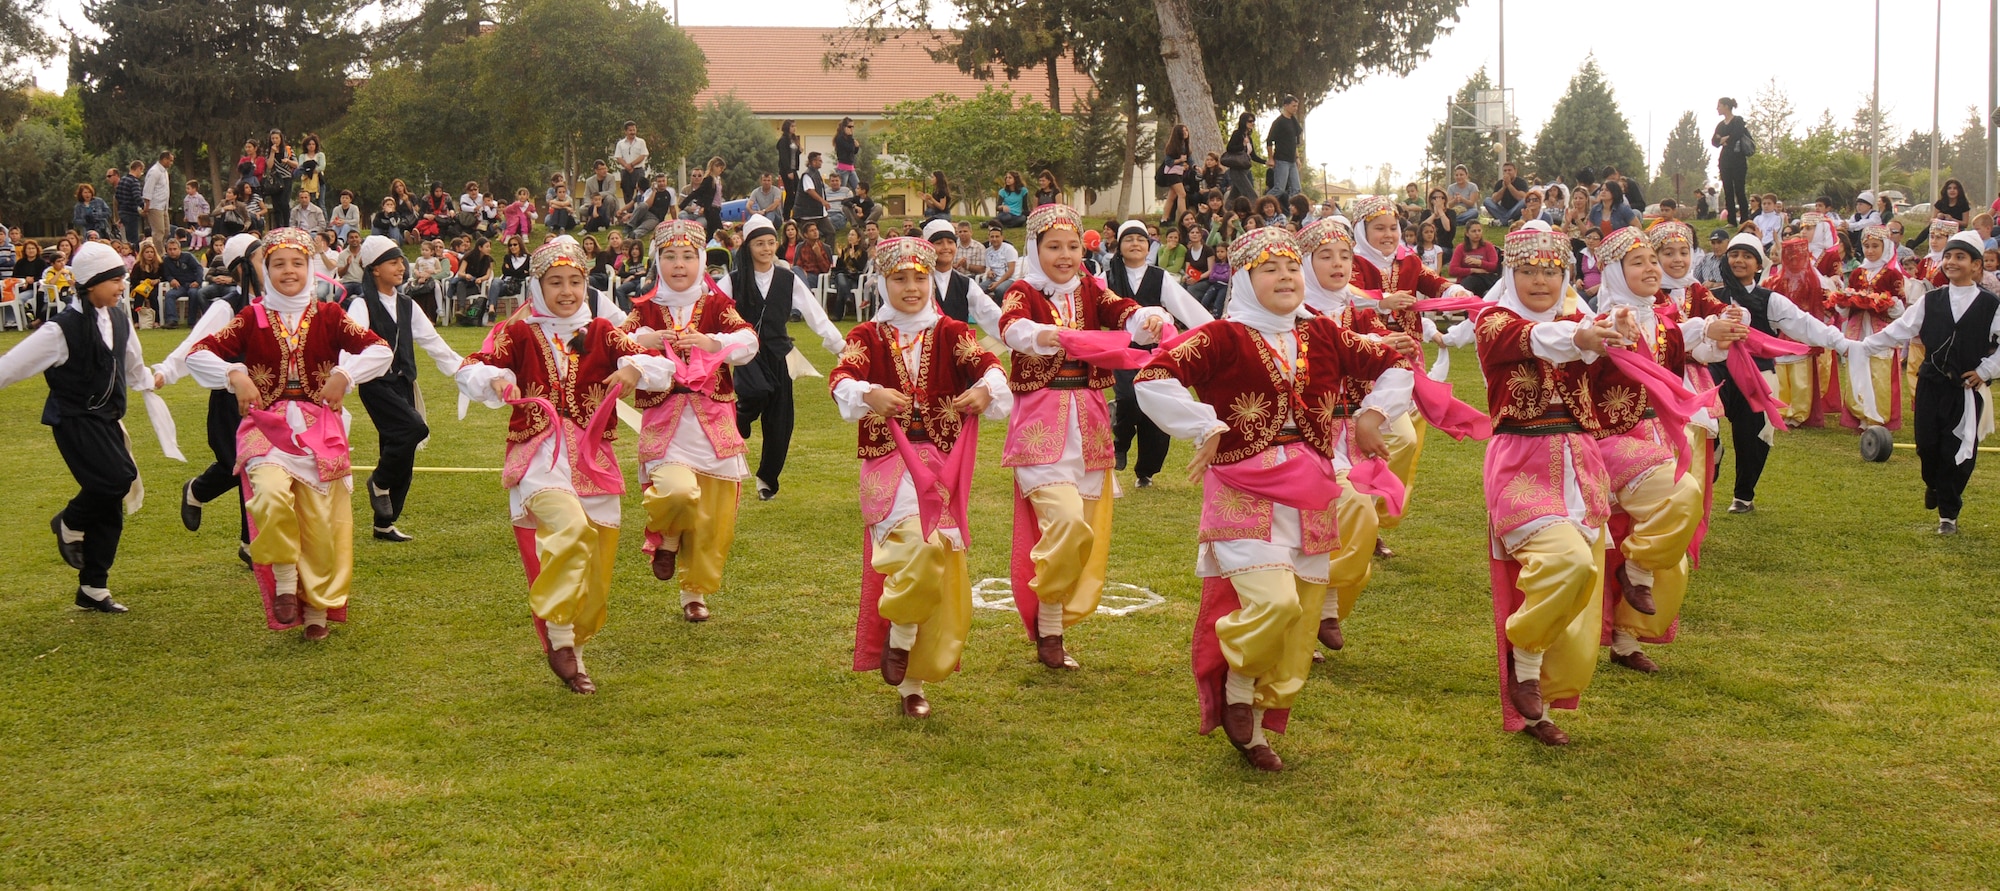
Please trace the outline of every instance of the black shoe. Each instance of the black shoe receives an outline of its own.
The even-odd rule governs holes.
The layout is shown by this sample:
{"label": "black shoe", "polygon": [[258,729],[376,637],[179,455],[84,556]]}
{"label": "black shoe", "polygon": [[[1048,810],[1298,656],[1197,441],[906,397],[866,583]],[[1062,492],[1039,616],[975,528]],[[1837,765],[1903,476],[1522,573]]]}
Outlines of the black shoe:
{"label": "black shoe", "polygon": [[108,596],[101,600],[92,597],[79,587],[74,598],[76,606],[83,609],[107,613],[127,613],[129,609]]}
{"label": "black shoe", "polygon": [[1937,506],[1937,493],[1935,489],[1927,487],[1924,497],[1924,508],[1927,510],[1935,510]]}
{"label": "black shoe", "polygon": [[60,512],[51,519],[51,529],[56,538],[59,554],[66,564],[75,569],[81,570],[84,566],[83,547],[82,541],[68,542],[63,536],[62,513]]}
{"label": "black shoe", "polygon": [[1731,504],[1727,510],[1728,513],[1735,514],[1744,514],[1754,512],[1755,508],[1753,502],[1747,501],[1740,499],[1733,499]]}
{"label": "black shoe", "polygon": [[777,491],[777,486],[769,484],[760,479],[756,479],[755,487],[759,500],[767,502],[775,498]]}
{"label": "black shoe", "polygon": [[180,518],[185,528],[192,533],[199,530],[202,518],[202,504],[192,496],[192,485],[195,480],[191,479],[184,484],[182,502],[180,508]]}
{"label": "black shoe", "polygon": [[393,525],[388,527],[379,526],[373,527],[373,536],[376,540],[397,543],[413,541],[413,537],[401,531]]}
{"label": "black shoe", "polygon": [[1959,531],[1957,519],[1953,518],[1941,518],[1937,530],[1937,534],[1942,535],[1957,535]]}
{"label": "black shoe", "polygon": [[1123,472],[1127,467],[1128,460],[1125,453],[1116,454],[1114,471]]}
{"label": "black shoe", "polygon": [[374,474],[371,473],[367,481],[367,489],[370,506],[377,520],[377,529],[388,524],[380,521],[384,518],[392,518],[396,515],[391,493],[375,484]]}
{"label": "black shoe", "polygon": [[1136,482],[1137,488],[1148,488],[1153,485],[1151,477],[1138,477]]}
{"label": "black shoe", "polygon": [[255,567],[255,563],[249,553],[247,544],[239,544],[238,557],[244,563],[246,567],[254,571]]}

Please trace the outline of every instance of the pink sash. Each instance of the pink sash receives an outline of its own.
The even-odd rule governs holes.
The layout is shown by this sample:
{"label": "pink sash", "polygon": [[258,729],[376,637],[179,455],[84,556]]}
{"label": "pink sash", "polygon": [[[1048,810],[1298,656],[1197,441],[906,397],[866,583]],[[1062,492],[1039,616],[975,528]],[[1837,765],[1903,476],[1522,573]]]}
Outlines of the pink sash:
{"label": "pink sash", "polygon": [[1645,353],[1634,349],[1613,349],[1607,355],[1611,362],[1645,388],[1651,405],[1668,433],[1666,437],[1673,446],[1676,462],[1676,477],[1687,472],[1692,461],[1685,430],[1691,417],[1707,403],[1714,391],[1697,394],[1689,393],[1681,377],[1670,372]]}
{"label": "pink sash", "polygon": [[[604,439],[604,434],[616,416],[615,405],[623,384],[612,383],[582,433],[575,460],[577,471],[608,494],[624,494],[625,481],[612,444]],[[539,397],[518,396],[504,401],[511,406],[532,405],[547,413],[552,425],[542,436],[559,435],[564,418],[549,400]],[[551,450],[550,469],[555,470],[555,451]]]}
{"label": "pink sash", "polygon": [[675,379],[689,389],[707,395],[713,395],[720,379],[717,370],[725,364],[724,351],[709,351],[705,349],[693,349],[687,359],[676,359]]}
{"label": "pink sash", "polygon": [[237,434],[240,451],[237,467],[242,468],[247,458],[262,456],[242,448],[243,438],[250,431],[259,434],[275,448],[294,454],[312,456],[322,483],[348,475],[349,445],[342,417],[338,411],[316,403],[294,400],[299,407],[307,427],[302,433],[293,433],[280,401],[273,410],[252,409],[240,424]]}
{"label": "pink sash", "polygon": [[[1101,368],[1116,370],[1133,370],[1141,368],[1152,358],[1153,350],[1130,348],[1131,336],[1122,330],[1097,330],[1085,331],[1059,328],[1058,335],[1062,348],[1070,358]],[[1161,340],[1167,339],[1168,331],[1163,329]]]}
{"label": "pink sash", "polygon": [[1473,295],[1472,297],[1446,297],[1418,299],[1412,307],[1418,313],[1439,312],[1472,311],[1487,305],[1487,300]]}
{"label": "pink sash", "polygon": [[1451,384],[1430,378],[1419,361],[1413,362],[1413,397],[1417,410],[1430,425],[1456,440],[1463,440],[1468,437],[1478,440],[1488,440],[1492,434],[1492,422],[1487,414],[1455,398]]}
{"label": "pink sash", "polygon": [[1309,447],[1298,451],[1287,450],[1287,461],[1264,467],[1262,462],[1246,460],[1224,465],[1211,465],[1206,471],[1217,482],[1257,498],[1267,500],[1303,511],[1324,511],[1341,493],[1329,459]]}
{"label": "pink sash", "polygon": [[1766,415],[1773,430],[1785,429],[1782,412],[1785,407],[1772,393],[1769,385],[1755,365],[1754,358],[1773,358],[1785,355],[1804,355],[1812,349],[1808,345],[1778,339],[1755,329],[1750,329],[1746,338],[1731,344],[1725,364],[1733,381],[1750,406]]}
{"label": "pink sash", "polygon": [[1407,491],[1399,478],[1395,476],[1384,459],[1376,457],[1355,464],[1350,468],[1348,482],[1359,492],[1384,499],[1391,515],[1400,517],[1403,513],[1407,497]]}
{"label": "pink sash", "polygon": [[910,474],[918,502],[922,536],[927,541],[948,513],[969,548],[971,541],[967,510],[977,443],[978,415],[967,415],[955,447],[937,471],[932,470],[912,443],[900,424],[891,419],[887,422],[906,471]]}

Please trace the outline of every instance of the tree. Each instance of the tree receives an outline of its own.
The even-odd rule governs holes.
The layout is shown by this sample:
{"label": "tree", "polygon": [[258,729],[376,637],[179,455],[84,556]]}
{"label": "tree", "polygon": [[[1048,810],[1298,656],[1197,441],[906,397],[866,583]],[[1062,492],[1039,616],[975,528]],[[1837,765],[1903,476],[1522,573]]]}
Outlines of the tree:
{"label": "tree", "polygon": [[103,170],[103,160],[88,153],[81,134],[79,101],[73,89],[66,96],[30,90],[23,93],[27,107],[25,119],[11,120],[0,126],[0,218],[12,224],[29,226],[31,232],[45,227],[60,231],[67,223],[75,183],[96,181],[94,173]]}
{"label": "tree", "polygon": [[[1476,123],[1470,115],[1480,91],[1494,89],[1485,69],[1481,66],[1466,82],[1453,99],[1456,107],[1452,122],[1441,121],[1434,127],[1427,146],[1427,156],[1432,162],[1422,173],[1431,183],[1450,180],[1451,167],[1464,163],[1473,182],[1484,184],[1494,182],[1500,177],[1496,135],[1486,130],[1462,129],[1447,134],[1446,123],[1455,123],[1463,127]],[[1508,156],[1510,160],[1525,160],[1528,153],[1517,132],[1508,134]],[[1551,175],[1568,171],[1543,171]]]}
{"label": "tree", "polygon": [[11,0],[0,6],[0,59],[11,61],[37,61],[54,53],[55,43],[41,23],[47,20],[44,0]]}
{"label": "tree", "polygon": [[1094,91],[1075,107],[1071,114],[1072,154],[1061,170],[1064,182],[1085,192],[1084,205],[1093,204],[1098,193],[1118,184],[1126,166],[1123,162],[1125,122],[1117,103]]}
{"label": "tree", "polygon": [[1686,205],[1707,183],[1710,154],[1693,112],[1689,111],[1683,113],[1666,138],[1660,165],[1655,178],[1645,194],[1658,198],[1670,196]]}
{"label": "tree", "polygon": [[1745,123],[1760,153],[1772,150],[1785,138],[1793,136],[1796,124],[1794,108],[1788,96],[1773,77],[1758,93],[1749,108],[1742,113]]}
{"label": "tree", "polygon": [[685,151],[696,120],[692,97],[707,84],[705,62],[698,48],[680,29],[666,22],[657,7],[629,0],[524,0],[514,14],[493,31],[469,43],[490,43],[478,82],[506,136],[559,157],[561,170],[574,179],[585,151],[608,150],[627,118],[639,121],[654,158],[671,158]]}
{"label": "tree", "polygon": [[749,105],[738,99],[732,93],[713,100],[703,109],[692,157],[697,166],[712,157],[721,157],[727,165],[724,181],[725,194],[744,195],[757,186],[760,174],[775,173],[775,155],[771,148],[776,138],[773,129],[755,116]]}
{"label": "tree", "polygon": [[[1226,146],[1220,131],[1220,116],[1213,97],[1214,90],[1187,0],[1155,0],[1155,11],[1159,23],[1162,62],[1174,107],[1182,119],[1190,122],[1190,155],[1204,158],[1209,152],[1221,153]],[[1209,121],[1218,122],[1216,127],[1204,126]]]}
{"label": "tree", "polygon": [[292,136],[330,124],[346,109],[351,93],[349,79],[362,55],[362,38],[348,28],[357,0],[88,0],[84,14],[104,34],[100,40],[75,46],[71,55],[71,81],[83,85],[83,116],[90,146],[102,148],[121,142],[175,149],[191,171],[199,148],[208,147],[210,185],[221,187],[221,156],[233,157],[237,145],[276,126]]}
{"label": "tree", "polygon": [[942,171],[957,186],[960,199],[974,203],[998,188],[1005,171],[1048,167],[1061,168],[1074,154],[1071,142],[1071,121],[1029,98],[1017,99],[1010,90],[988,86],[977,96],[966,101],[949,94],[902,102],[888,108],[885,124],[891,142],[898,154],[892,164],[893,175],[912,180],[924,178],[933,170]]}
{"label": "tree", "polygon": [[1942,154],[1942,159],[1948,164],[1950,177],[1959,179],[1974,206],[1978,207],[1987,199],[1982,194],[1986,188],[1987,154],[1986,123],[1976,108],[1968,108],[1968,118],[1964,128],[1951,145],[1951,151]]}
{"label": "tree", "polygon": [[483,0],[389,0],[385,5],[383,22],[373,32],[369,42],[374,48],[373,61],[379,64],[396,63],[408,64],[425,62],[439,47],[479,37],[483,24],[489,21],[487,8]]}
{"label": "tree", "polygon": [[1865,154],[1870,151],[1871,137],[1878,136],[1883,140],[1882,150],[1886,159],[1893,146],[1887,142],[1891,137],[1895,128],[1888,109],[1883,109],[1878,115],[1874,110],[1870,95],[1864,95],[1852,117],[1851,127],[1844,135],[1843,143],[1845,148]]}
{"label": "tree", "polygon": [[1549,174],[1569,174],[1586,166],[1598,168],[1613,164],[1624,174],[1643,181],[1645,166],[1642,153],[1594,57],[1587,57],[1537,137],[1532,153],[1534,168]]}

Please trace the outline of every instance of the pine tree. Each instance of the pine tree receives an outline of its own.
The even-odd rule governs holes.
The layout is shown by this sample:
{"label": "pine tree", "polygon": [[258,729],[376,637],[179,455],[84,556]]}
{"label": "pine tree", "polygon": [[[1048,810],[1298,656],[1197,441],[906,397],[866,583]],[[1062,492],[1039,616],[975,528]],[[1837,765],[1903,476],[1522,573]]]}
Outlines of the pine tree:
{"label": "pine tree", "polygon": [[1532,154],[1534,169],[1548,175],[1561,174],[1567,176],[1587,166],[1597,170],[1614,164],[1624,175],[1643,182],[1645,166],[1642,153],[1594,57],[1588,57],[1572,80],[1536,139]]}
{"label": "pine tree", "polygon": [[1119,184],[1123,166],[1125,122],[1117,102],[1094,92],[1079,102],[1071,113],[1073,155],[1064,169],[1065,181],[1072,186],[1085,189],[1085,206],[1094,202],[1097,194]]}
{"label": "pine tree", "polygon": [[[1456,123],[1462,127],[1475,123],[1470,116],[1480,92],[1494,88],[1483,66],[1470,77],[1456,95],[1453,121],[1441,121],[1433,130],[1427,146],[1427,157],[1430,163],[1422,173],[1427,180],[1439,183],[1449,181],[1452,165],[1464,164],[1472,181],[1481,184],[1482,189],[1499,178],[1498,139],[1491,131],[1463,129],[1447,134],[1446,123]],[[1509,133],[1508,158],[1517,162],[1527,159],[1528,153],[1517,133]],[[1540,171],[1550,176],[1563,171]]]}
{"label": "pine tree", "polygon": [[1710,161],[1710,154],[1698,126],[1694,112],[1684,112],[1667,136],[1659,169],[1653,182],[1646,192],[1647,196],[1655,200],[1671,196],[1684,204],[1690,202],[1706,183]]}
{"label": "pine tree", "polygon": [[1972,205],[1976,208],[1982,204],[1986,181],[1987,160],[1986,123],[1976,108],[1969,108],[1966,124],[1959,135],[1941,156],[1949,168],[1949,177],[1959,179]]}
{"label": "pine tree", "polygon": [[776,139],[776,129],[755,117],[751,107],[731,94],[712,100],[702,111],[691,162],[698,165],[713,157],[721,157],[727,165],[724,181],[725,195],[742,196],[757,187],[760,174],[775,173],[775,153],[769,149]]}
{"label": "pine tree", "polygon": [[1776,152],[1781,143],[1793,137],[1796,124],[1794,108],[1788,96],[1773,77],[1758,93],[1749,108],[1740,112],[1759,152]]}

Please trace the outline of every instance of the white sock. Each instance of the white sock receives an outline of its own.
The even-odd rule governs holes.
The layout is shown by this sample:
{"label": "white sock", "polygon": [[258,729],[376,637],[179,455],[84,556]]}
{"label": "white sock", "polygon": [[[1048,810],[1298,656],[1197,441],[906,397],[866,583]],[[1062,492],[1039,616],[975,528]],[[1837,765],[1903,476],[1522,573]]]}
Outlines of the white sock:
{"label": "white sock", "polygon": [[110,598],[110,593],[108,588],[104,588],[87,586],[80,586],[81,590],[88,596],[97,601],[101,602]]}
{"label": "white sock", "polygon": [[663,538],[658,548],[676,553],[681,549],[682,539],[682,535],[677,535]]}
{"label": "white sock", "polygon": [[273,564],[271,567],[274,578],[274,595],[296,595],[298,587],[298,576],[297,565],[293,563]]}
{"label": "white sock", "polygon": [[1612,653],[1623,656],[1640,652],[1639,642],[1635,635],[1630,632],[1620,629],[1614,629],[1613,640],[1611,645]]}
{"label": "white sock", "polygon": [[1227,670],[1225,681],[1225,702],[1231,704],[1247,704],[1254,701],[1255,679],[1240,674],[1232,670]]}
{"label": "white sock", "polygon": [[896,688],[900,696],[922,695],[923,689],[923,681],[914,679],[907,679],[903,682],[898,684]]}
{"label": "white sock", "polygon": [[1335,591],[1329,588],[1326,592],[1323,603],[1321,619],[1338,619],[1339,601]]}
{"label": "white sock", "polygon": [[575,646],[574,627],[570,624],[545,623],[545,629],[551,651]]}
{"label": "white sock", "polygon": [[1037,621],[1038,632],[1040,636],[1060,635],[1064,633],[1063,618],[1063,605],[1058,603],[1041,602],[1039,606]]}
{"label": "white sock", "polygon": [[916,640],[918,629],[918,624],[892,623],[889,636],[889,644],[890,648],[908,651],[912,648]]}
{"label": "white sock", "polygon": [[1253,731],[1249,745],[1253,747],[1258,746],[1268,746],[1262,721],[1265,709],[1255,709],[1253,713]]}
{"label": "white sock", "polygon": [[1627,560],[1624,564],[1626,575],[1633,584],[1651,586],[1654,581],[1654,572],[1639,565],[1633,561]]}
{"label": "white sock", "polygon": [[83,541],[85,537],[82,533],[77,532],[71,529],[64,523],[59,520],[59,536],[61,541],[67,544],[71,544]]}
{"label": "white sock", "polygon": [[1540,679],[1543,657],[1543,653],[1531,653],[1518,647],[1512,649],[1516,682]]}
{"label": "white sock", "polygon": [[682,607],[692,603],[705,603],[705,595],[684,590],[680,592],[680,598]]}
{"label": "white sock", "polygon": [[189,506],[201,507],[202,503],[192,495],[191,486],[184,489],[184,503]]}
{"label": "white sock", "polygon": [[324,626],[328,624],[327,611],[308,607],[302,609],[305,626]]}

